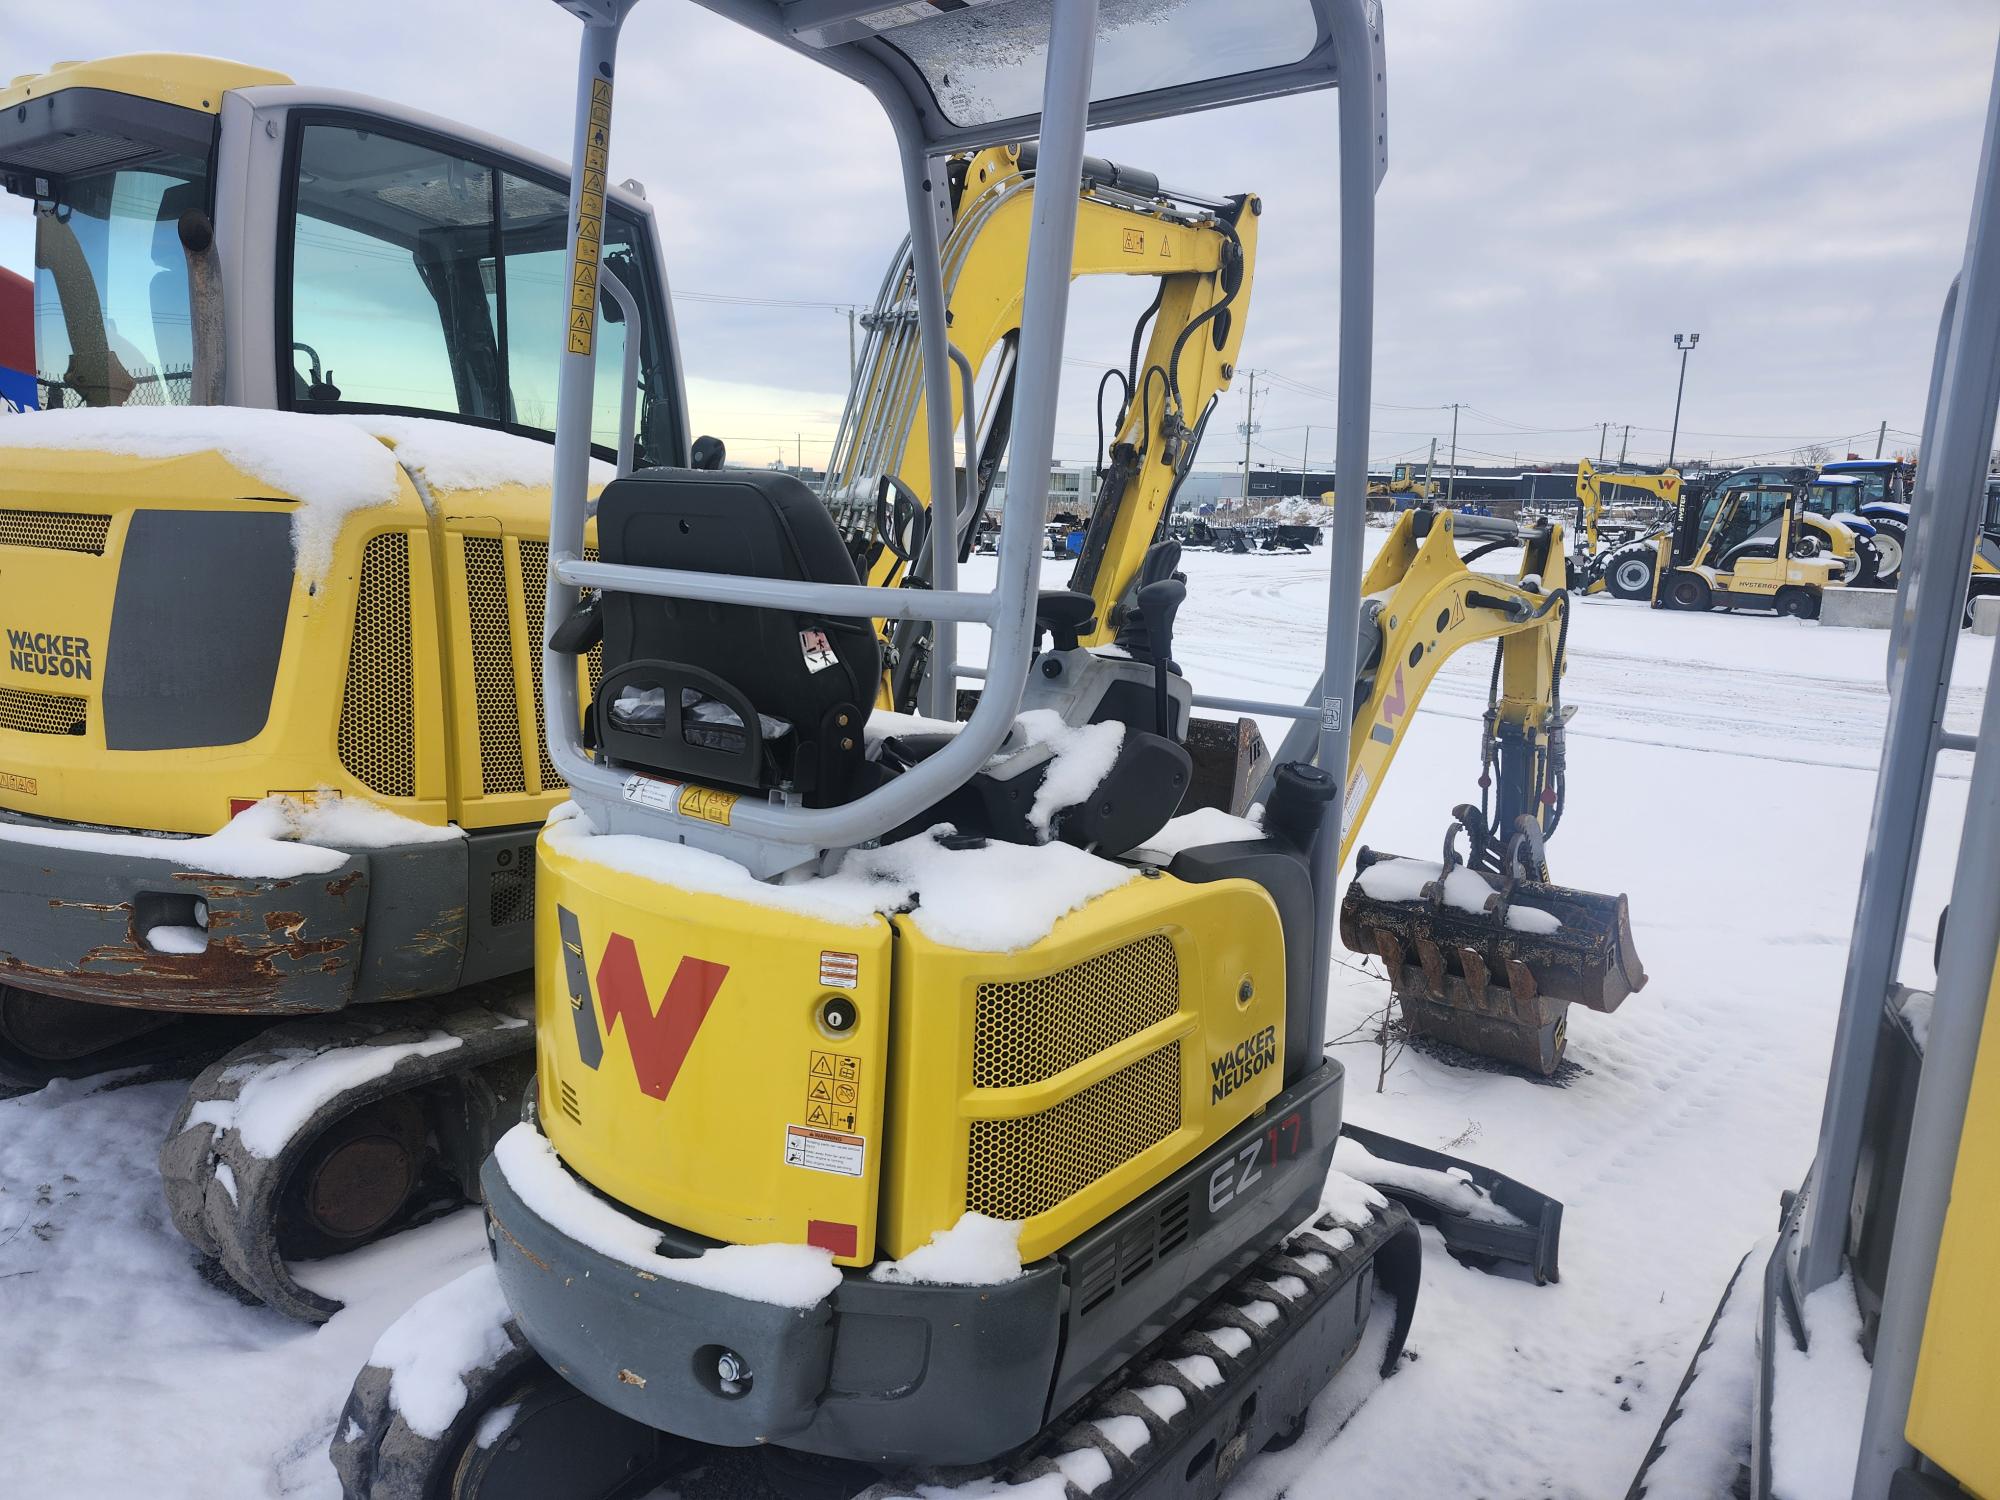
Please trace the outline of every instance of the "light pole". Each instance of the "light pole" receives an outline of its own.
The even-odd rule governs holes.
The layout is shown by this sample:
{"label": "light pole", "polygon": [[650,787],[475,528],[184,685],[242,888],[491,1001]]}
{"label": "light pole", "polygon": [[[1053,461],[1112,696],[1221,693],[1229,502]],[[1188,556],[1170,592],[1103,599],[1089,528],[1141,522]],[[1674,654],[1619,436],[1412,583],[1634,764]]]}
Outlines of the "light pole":
{"label": "light pole", "polygon": [[1305,429],[1304,446],[1302,452],[1301,484],[1300,495],[1301,499],[1306,498],[1307,488],[1307,472],[1309,468],[1309,458],[1311,426],[1307,425]]}
{"label": "light pole", "polygon": [[1673,467],[1679,420],[1684,389],[1687,358],[1698,343],[1699,334],[1686,335],[1684,343],[1682,334],[1676,333],[1674,337],[1675,347],[1681,352],[1681,360],[1675,410],[1666,467]]}

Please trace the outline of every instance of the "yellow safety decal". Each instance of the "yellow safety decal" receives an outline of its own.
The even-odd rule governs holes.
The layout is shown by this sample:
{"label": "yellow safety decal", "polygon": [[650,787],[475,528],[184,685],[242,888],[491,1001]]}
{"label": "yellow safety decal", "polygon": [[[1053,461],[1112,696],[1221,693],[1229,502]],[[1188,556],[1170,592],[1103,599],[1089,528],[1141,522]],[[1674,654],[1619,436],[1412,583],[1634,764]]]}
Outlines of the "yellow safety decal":
{"label": "yellow safety decal", "polygon": [[683,816],[724,826],[730,825],[734,805],[738,799],[737,795],[700,786],[689,785],[682,787],[678,801],[678,811]]}
{"label": "yellow safety decal", "polygon": [[1144,231],[1136,228],[1125,228],[1123,232],[1123,248],[1127,253],[1138,254],[1143,254],[1145,245]]}
{"label": "yellow safety decal", "polygon": [[784,1164],[814,1171],[857,1178],[863,1175],[866,1144],[864,1137],[836,1131],[786,1124]]}
{"label": "yellow safety decal", "polygon": [[567,350],[570,354],[589,356],[593,350],[608,157],[608,140],[611,118],[612,85],[607,79],[594,80],[576,230],[576,244],[572,272],[572,298]]}
{"label": "yellow safety decal", "polygon": [[7,772],[0,772],[0,790],[12,791],[29,795],[38,795],[38,781],[34,778]]}
{"label": "yellow safety decal", "polygon": [[818,1050],[810,1052],[805,1090],[806,1118],[809,1126],[851,1131],[857,1122],[861,1075],[859,1058]]}

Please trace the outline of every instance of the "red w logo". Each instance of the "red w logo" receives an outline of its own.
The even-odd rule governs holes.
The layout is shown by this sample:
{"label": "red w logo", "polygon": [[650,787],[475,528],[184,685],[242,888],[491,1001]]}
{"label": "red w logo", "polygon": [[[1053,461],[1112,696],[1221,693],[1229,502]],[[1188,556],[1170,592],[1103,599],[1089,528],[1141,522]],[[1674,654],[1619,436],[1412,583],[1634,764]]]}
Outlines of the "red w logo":
{"label": "red w logo", "polygon": [[608,941],[596,975],[608,1033],[622,1020],[642,1092],[665,1100],[728,971],[728,966],[692,957],[683,957],[655,1013],[631,938],[614,934]]}
{"label": "red w logo", "polygon": [[1403,716],[1407,708],[1407,698],[1405,692],[1402,667],[1398,665],[1395,670],[1390,691],[1384,695],[1382,706],[1385,719],[1391,723]]}

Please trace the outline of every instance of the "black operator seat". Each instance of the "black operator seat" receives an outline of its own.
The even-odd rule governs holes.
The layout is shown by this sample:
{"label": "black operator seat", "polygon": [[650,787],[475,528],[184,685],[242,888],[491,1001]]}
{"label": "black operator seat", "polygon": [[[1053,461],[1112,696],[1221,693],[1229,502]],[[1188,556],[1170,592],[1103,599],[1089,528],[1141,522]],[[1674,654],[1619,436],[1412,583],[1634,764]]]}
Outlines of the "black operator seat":
{"label": "black operator seat", "polygon": [[[603,676],[592,710],[597,743],[607,762],[745,791],[794,790],[809,807],[839,804],[866,790],[863,728],[881,676],[879,645],[871,620],[782,607],[756,607],[607,590],[602,598]],[[772,471],[665,469],[640,471],[605,486],[596,513],[602,562],[822,584],[857,584],[856,570],[836,525],[814,492],[793,476]]]}

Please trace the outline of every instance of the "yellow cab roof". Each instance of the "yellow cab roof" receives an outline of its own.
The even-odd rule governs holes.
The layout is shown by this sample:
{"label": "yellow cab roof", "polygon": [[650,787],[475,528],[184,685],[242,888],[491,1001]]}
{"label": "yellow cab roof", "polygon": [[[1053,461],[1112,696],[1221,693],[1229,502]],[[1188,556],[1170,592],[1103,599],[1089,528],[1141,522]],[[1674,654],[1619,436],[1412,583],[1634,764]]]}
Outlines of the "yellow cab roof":
{"label": "yellow cab roof", "polygon": [[232,90],[256,86],[289,84],[294,81],[284,74],[223,59],[188,54],[138,53],[87,61],[56,62],[45,73],[20,75],[0,89],[0,111],[74,87],[98,89],[213,113],[218,112],[224,95]]}

